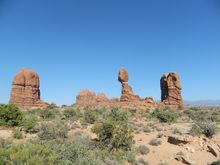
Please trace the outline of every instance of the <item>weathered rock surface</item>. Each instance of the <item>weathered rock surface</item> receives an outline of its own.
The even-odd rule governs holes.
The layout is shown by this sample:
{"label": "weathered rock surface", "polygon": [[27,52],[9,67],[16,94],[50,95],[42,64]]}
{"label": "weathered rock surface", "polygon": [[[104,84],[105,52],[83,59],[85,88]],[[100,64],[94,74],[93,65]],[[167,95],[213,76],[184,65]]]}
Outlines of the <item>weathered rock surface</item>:
{"label": "weathered rock surface", "polygon": [[122,87],[121,92],[121,96],[120,101],[122,102],[126,102],[140,100],[140,97],[134,93],[132,89],[128,84],[128,74],[125,68],[121,68],[118,75],[118,79],[121,83]]}
{"label": "weathered rock surface", "polygon": [[40,100],[40,88],[39,90],[40,85],[39,76],[33,71],[28,69],[22,68],[20,72],[17,74],[15,76],[12,83],[12,88],[10,98],[10,103],[15,105],[22,109],[31,108],[43,108],[47,106],[47,104]]}
{"label": "weathered rock surface", "polygon": [[171,136],[168,136],[168,142],[175,145],[180,145],[189,143],[194,141],[194,138],[191,136],[184,135],[186,136],[184,136],[175,135]]}
{"label": "weathered rock surface", "polygon": [[207,145],[207,147],[208,151],[214,155],[216,157],[218,157],[219,153],[217,146],[213,145]]}
{"label": "weathered rock surface", "polygon": [[181,93],[181,88],[180,79],[177,73],[175,72],[172,73],[164,74],[160,80],[161,92],[161,101],[166,105],[176,106],[182,108],[183,106],[182,98]]}

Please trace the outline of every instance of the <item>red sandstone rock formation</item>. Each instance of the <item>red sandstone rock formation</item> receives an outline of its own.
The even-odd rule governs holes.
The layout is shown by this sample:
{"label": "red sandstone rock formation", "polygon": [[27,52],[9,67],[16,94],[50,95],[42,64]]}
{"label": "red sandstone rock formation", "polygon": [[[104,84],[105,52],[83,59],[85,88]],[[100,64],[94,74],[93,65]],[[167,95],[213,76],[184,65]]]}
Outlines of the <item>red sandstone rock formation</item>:
{"label": "red sandstone rock formation", "polygon": [[96,98],[96,100],[98,103],[102,102],[100,103],[104,102],[108,102],[109,100],[104,93],[99,93]]}
{"label": "red sandstone rock formation", "polygon": [[12,83],[12,87],[10,99],[10,103],[15,105],[22,109],[31,108],[43,108],[47,106],[47,104],[40,100],[40,91],[39,86],[40,88],[39,76],[33,71],[23,68],[14,78]]}
{"label": "red sandstone rock formation", "polygon": [[80,91],[76,98],[76,104],[82,106],[86,106],[95,105],[96,103],[96,94],[94,92],[87,90],[83,90],[81,91]]}
{"label": "red sandstone rock formation", "polygon": [[132,89],[128,84],[128,74],[125,68],[121,68],[118,75],[118,80],[121,82],[122,86],[121,95],[122,93],[120,100],[122,102],[126,102],[131,101],[140,100],[140,97],[138,95],[134,94]]}
{"label": "red sandstone rock formation", "polygon": [[144,101],[147,103],[152,104],[154,103],[154,101],[153,97],[146,97]]}
{"label": "red sandstone rock formation", "polygon": [[182,108],[183,106],[181,92],[181,87],[180,80],[178,74],[174,72],[175,73],[171,73],[165,74],[163,75],[160,81],[161,91],[161,101],[166,105],[168,105],[180,107]]}

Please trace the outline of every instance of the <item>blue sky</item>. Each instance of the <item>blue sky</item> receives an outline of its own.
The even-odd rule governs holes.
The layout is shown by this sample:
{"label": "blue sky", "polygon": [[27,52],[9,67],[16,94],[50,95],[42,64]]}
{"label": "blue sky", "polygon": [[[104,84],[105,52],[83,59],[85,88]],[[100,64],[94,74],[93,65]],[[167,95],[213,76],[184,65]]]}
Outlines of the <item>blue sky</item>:
{"label": "blue sky", "polygon": [[8,103],[12,79],[22,66],[35,70],[41,78],[41,98],[46,101],[60,104],[74,104],[77,93],[82,89],[88,89],[98,92],[105,92],[108,97],[120,96],[121,87],[116,77],[121,66],[126,66],[130,77],[129,83],[133,88],[134,92],[142,97],[153,96],[156,100],[160,100],[160,90],[159,81],[162,74],[166,72],[176,71],[180,74],[182,85],[182,95],[185,100],[220,99],[220,2],[216,0],[187,0],[181,1],[171,0],[66,0],[0,0],[0,55],[1,59],[0,76],[0,103]]}

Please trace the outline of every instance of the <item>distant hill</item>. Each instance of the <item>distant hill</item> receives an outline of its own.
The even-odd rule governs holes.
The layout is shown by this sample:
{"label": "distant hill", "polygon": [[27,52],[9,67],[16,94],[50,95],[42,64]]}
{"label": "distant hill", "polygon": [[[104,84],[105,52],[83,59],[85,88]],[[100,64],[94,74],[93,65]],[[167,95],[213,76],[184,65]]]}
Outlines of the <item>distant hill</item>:
{"label": "distant hill", "polygon": [[220,100],[202,100],[192,101],[186,100],[185,99],[184,104],[193,105],[198,105],[213,106],[220,106]]}

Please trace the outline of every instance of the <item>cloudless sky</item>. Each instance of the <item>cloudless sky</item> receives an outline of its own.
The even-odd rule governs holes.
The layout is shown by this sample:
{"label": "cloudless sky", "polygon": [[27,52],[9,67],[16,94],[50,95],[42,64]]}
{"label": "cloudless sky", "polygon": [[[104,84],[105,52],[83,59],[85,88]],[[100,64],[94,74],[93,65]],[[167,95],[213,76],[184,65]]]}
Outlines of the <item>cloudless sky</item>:
{"label": "cloudless sky", "polygon": [[0,96],[0,103],[7,103],[9,99],[11,84],[14,75],[23,67],[34,70],[39,74],[41,83],[41,99],[48,102],[54,102],[60,105],[74,103],[77,93],[82,89],[88,89],[98,92],[104,92],[109,97],[120,97],[121,85],[117,80],[118,71],[122,66],[126,67],[130,77],[129,82],[135,92],[142,97],[153,96],[155,100],[160,100],[160,87],[159,80],[163,73],[175,71],[180,74],[182,85],[182,95],[185,100],[220,99],[220,1],[216,0],[122,0],[0,0]]}

